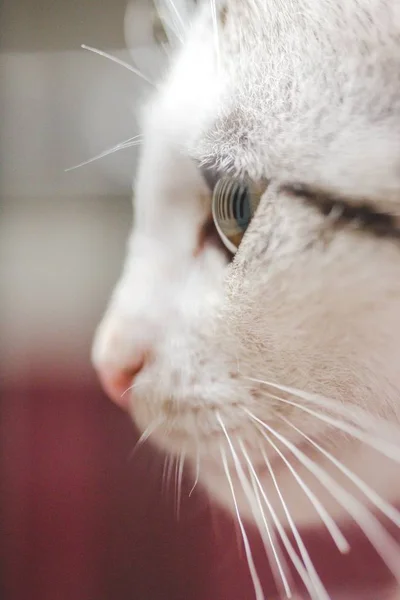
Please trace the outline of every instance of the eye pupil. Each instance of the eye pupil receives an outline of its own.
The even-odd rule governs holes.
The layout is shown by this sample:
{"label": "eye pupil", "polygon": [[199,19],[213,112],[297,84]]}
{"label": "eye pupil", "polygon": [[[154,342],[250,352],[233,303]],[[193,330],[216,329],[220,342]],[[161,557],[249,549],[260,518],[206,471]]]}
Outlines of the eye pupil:
{"label": "eye pupil", "polygon": [[228,181],[224,181],[222,189],[223,199],[223,219],[228,220],[230,215],[229,208],[229,188]]}
{"label": "eye pupil", "polygon": [[233,207],[234,205],[233,215],[236,220],[239,227],[244,230],[246,229],[249,223],[251,218],[250,209],[250,204],[249,191],[246,186],[242,185],[237,187],[234,193],[234,200]]}
{"label": "eye pupil", "polygon": [[224,177],[219,179],[214,189],[212,203],[212,209],[214,221],[218,232],[226,247],[233,253],[235,253],[248,226],[259,202],[261,195],[260,191],[252,188],[251,184],[235,178]]}

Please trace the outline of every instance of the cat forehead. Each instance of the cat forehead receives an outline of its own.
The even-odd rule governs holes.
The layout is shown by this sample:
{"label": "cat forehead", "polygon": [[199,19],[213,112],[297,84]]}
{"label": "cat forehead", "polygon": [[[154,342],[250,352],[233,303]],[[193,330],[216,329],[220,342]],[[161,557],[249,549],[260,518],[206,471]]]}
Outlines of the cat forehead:
{"label": "cat forehead", "polygon": [[400,118],[400,10],[395,0],[365,0],[361,5],[354,0],[343,3],[327,0],[318,3],[308,0],[293,0],[285,4],[278,0],[217,2],[217,24],[213,20],[208,1],[204,3],[193,29],[192,38],[183,52],[174,78],[180,89],[171,88],[174,109],[182,124],[183,144],[198,161],[214,164],[225,170],[244,171],[255,177],[290,177],[321,184],[332,181],[351,194],[360,183],[366,187],[359,192],[385,197],[400,188],[398,123]]}

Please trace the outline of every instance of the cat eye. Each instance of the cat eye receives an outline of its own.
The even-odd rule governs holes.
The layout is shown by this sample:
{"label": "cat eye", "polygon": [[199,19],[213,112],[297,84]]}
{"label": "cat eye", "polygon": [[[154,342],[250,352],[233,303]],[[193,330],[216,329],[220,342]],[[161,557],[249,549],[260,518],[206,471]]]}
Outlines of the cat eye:
{"label": "cat eye", "polygon": [[228,250],[233,254],[235,254],[240,244],[246,230],[259,204],[263,190],[258,186],[248,181],[228,176],[219,178],[213,189],[212,204],[212,214],[215,226],[222,241]]}

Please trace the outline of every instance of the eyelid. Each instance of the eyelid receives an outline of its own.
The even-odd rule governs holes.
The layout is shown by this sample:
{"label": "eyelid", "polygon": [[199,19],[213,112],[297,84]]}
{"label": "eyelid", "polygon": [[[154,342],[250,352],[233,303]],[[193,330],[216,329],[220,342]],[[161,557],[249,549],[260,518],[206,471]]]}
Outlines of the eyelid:
{"label": "eyelid", "polygon": [[335,223],[344,225],[345,223],[358,222],[359,228],[378,236],[400,238],[400,224],[398,218],[393,214],[377,209],[372,202],[365,200],[352,202],[341,197],[337,197],[328,192],[322,192],[311,188],[302,184],[284,184],[280,189],[280,191],[296,197],[319,209],[326,217],[336,211],[337,215],[334,221]]}
{"label": "eyelid", "polygon": [[212,193],[215,187],[221,176],[221,173],[220,173],[215,169],[211,167],[204,166],[200,166],[199,168],[202,175],[211,193]]}

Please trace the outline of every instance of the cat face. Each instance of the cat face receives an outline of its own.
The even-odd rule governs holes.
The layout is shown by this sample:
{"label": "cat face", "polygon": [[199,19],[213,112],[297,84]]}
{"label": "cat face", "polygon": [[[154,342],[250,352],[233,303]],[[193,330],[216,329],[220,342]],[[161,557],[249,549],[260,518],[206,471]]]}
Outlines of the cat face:
{"label": "cat face", "polygon": [[[397,463],[388,458],[397,437],[378,417],[398,424],[400,417],[400,247],[398,213],[400,206],[400,10],[395,0],[348,1],[344,7],[331,0],[318,3],[298,0],[289,3],[235,0],[200,6],[186,39],[167,76],[143,113],[144,142],[135,185],[135,217],[124,269],[94,342],[93,361],[110,395],[126,407],[147,438],[197,468],[200,481],[217,500],[259,523],[263,515],[258,503],[258,480],[267,492],[277,519],[287,519],[277,489],[283,490],[297,522],[315,522],[322,516],[306,492],[302,501],[299,484],[289,465],[294,461],[299,478],[322,499],[330,515],[353,516],[354,505],[332,494],[332,481],[355,494],[356,503],[371,506],[371,498],[358,492],[328,456],[334,456],[389,500],[400,494]],[[256,210],[233,257],[225,250],[212,223],[212,197],[219,178],[245,178],[263,186]]]}

